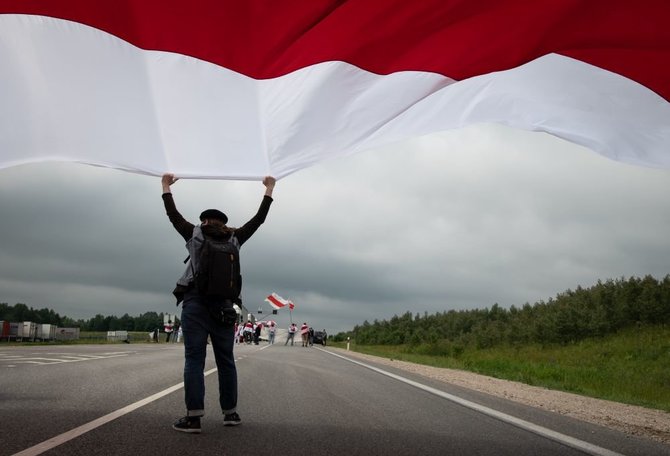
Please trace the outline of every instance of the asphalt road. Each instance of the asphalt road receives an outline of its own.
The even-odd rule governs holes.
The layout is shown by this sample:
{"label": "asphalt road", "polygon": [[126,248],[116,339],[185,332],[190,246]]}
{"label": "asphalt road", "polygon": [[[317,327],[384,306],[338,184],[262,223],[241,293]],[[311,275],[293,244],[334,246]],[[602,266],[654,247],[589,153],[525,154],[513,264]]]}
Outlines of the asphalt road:
{"label": "asphalt road", "polygon": [[206,366],[206,416],[203,420],[203,433],[198,435],[178,433],[171,429],[171,423],[184,414],[182,381],[183,347],[175,344],[85,345],[64,346],[0,347],[0,456],[17,454],[77,455],[166,454],[231,455],[256,454],[287,455],[300,453],[313,455],[580,455],[585,454],[670,455],[670,447],[511,402],[371,364],[365,365],[346,359],[346,351],[282,345],[245,345],[235,348],[240,385],[238,410],[244,422],[241,426],[224,428],[218,407],[217,378],[211,352]]}

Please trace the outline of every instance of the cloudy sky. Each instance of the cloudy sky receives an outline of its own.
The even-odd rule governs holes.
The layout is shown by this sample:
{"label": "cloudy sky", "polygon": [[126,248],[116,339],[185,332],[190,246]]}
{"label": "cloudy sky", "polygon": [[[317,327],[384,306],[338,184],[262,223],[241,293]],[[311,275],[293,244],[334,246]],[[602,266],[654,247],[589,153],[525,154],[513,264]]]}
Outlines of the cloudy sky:
{"label": "cloudy sky", "polygon": [[[500,126],[477,126],[430,136],[320,164],[282,179],[275,189],[275,200],[266,223],[242,249],[245,305],[252,311],[269,308],[262,299],[273,291],[297,303],[292,319],[335,333],[374,319],[388,319],[397,314],[491,307],[495,302],[505,307],[546,300],[567,289],[592,286],[600,279],[650,275],[660,278],[670,273],[670,171],[638,167],[615,162],[546,134],[519,131]],[[176,311],[171,291],[184,266],[185,245],[163,213],[160,178],[71,163],[39,163],[0,170],[0,302],[52,309],[71,318]],[[202,209],[215,206],[228,214],[232,226],[239,226],[255,213],[265,188],[259,182],[181,180],[172,187],[178,208],[193,223]],[[289,323],[289,312],[281,310],[276,319],[282,327]]]}

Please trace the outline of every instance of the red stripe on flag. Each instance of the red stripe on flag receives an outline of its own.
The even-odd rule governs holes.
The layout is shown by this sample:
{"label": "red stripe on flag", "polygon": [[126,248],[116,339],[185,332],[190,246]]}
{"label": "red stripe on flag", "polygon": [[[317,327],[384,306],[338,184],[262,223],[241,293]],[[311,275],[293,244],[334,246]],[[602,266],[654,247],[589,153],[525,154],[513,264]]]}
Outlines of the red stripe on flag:
{"label": "red stripe on flag", "polygon": [[515,67],[549,53],[562,54],[623,75],[644,85],[670,101],[670,9],[666,0],[558,2],[554,0],[537,0],[533,2],[490,0],[377,0],[284,0],[280,2],[203,0],[198,2],[185,2],[174,0],[130,0],[120,3],[116,0],[69,0],[65,2],[45,2],[41,0],[0,0],[0,12],[43,15],[79,22],[108,32],[144,49],[175,52],[205,60],[257,79],[274,78],[314,64],[329,61],[344,61],[378,74],[410,70],[436,72],[456,80]]}
{"label": "red stripe on flag", "polygon": [[273,307],[277,308],[281,308],[285,306],[285,305],[272,295],[269,295],[266,299]]}

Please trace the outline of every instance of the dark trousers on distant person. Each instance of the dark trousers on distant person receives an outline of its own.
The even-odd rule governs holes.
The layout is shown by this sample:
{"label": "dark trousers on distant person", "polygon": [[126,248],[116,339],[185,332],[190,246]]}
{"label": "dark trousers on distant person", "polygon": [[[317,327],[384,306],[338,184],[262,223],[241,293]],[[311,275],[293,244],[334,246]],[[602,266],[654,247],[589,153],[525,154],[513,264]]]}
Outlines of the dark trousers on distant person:
{"label": "dark trousers on distant person", "polygon": [[236,411],[238,390],[236,369],[233,351],[235,335],[234,325],[225,325],[218,323],[210,316],[203,298],[193,291],[188,291],[184,297],[181,321],[181,326],[184,339],[185,355],[184,378],[185,400],[187,411],[187,416],[204,416],[204,401],[205,393],[204,372],[207,347],[207,338],[210,337],[218,371],[219,389],[219,400],[221,408],[225,415]]}
{"label": "dark trousers on distant person", "polygon": [[288,335],[287,339],[285,343],[286,346],[290,340],[292,346],[293,344],[294,346],[294,339],[295,333],[293,333],[289,332]]}

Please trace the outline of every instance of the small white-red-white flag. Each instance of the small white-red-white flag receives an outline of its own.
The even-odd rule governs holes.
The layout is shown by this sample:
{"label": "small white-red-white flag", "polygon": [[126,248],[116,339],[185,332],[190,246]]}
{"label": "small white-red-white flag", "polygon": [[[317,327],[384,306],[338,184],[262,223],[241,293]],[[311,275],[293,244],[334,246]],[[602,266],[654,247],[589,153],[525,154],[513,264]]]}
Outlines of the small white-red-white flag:
{"label": "small white-red-white flag", "polygon": [[289,307],[290,310],[294,310],[295,306],[295,304],[291,301],[289,299],[288,303]]}
{"label": "small white-red-white flag", "polygon": [[265,300],[267,302],[275,309],[279,309],[286,306],[287,305],[289,305],[290,301],[288,301],[283,298],[275,293],[270,294]]}

